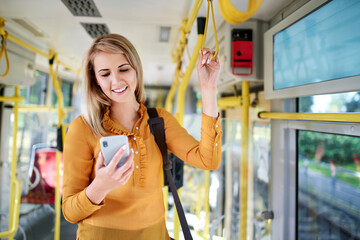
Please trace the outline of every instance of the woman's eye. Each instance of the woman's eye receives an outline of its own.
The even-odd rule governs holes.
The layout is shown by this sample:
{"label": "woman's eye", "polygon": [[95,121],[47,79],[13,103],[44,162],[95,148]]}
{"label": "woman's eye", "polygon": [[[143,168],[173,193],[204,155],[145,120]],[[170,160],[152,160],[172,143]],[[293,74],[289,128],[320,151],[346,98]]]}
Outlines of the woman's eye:
{"label": "woman's eye", "polygon": [[121,69],[120,72],[127,72],[129,70],[127,69]]}
{"label": "woman's eye", "polygon": [[101,75],[102,77],[106,77],[110,75],[110,73],[106,73]]}

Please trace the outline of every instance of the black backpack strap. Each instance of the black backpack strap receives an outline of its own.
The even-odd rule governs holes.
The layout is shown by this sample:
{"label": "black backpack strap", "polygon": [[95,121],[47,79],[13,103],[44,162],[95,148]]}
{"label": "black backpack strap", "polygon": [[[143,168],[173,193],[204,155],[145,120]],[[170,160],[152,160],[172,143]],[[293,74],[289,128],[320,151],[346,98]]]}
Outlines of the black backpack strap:
{"label": "black backpack strap", "polygon": [[165,133],[164,122],[163,118],[159,117],[157,112],[155,108],[148,108],[147,110],[149,117],[148,123],[151,131],[154,136],[156,142],[162,154],[164,169],[164,171],[168,181],[170,189],[173,195],[174,200],[180,221],[184,236],[186,240],[192,240],[192,237],[189,228],[188,224],[185,217],[184,211],[181,204],[173,178],[171,172],[172,165],[168,158],[167,147],[165,139]]}

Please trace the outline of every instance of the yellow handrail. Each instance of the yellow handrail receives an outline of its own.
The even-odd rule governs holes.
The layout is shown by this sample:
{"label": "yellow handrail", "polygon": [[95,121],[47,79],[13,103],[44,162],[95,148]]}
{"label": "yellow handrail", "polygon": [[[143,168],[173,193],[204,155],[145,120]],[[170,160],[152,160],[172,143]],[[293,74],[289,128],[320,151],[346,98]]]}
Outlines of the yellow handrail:
{"label": "yellow handrail", "polygon": [[249,131],[249,109],[250,105],[249,86],[249,81],[242,81],[242,122],[241,127],[242,131],[241,144],[241,161],[240,172],[241,170],[240,179],[240,239],[247,239],[247,213],[248,183],[248,153]]}
{"label": "yellow handrail", "polygon": [[[56,107],[41,106],[35,105],[26,105],[24,106],[19,106],[19,112],[53,112],[58,111],[58,108]],[[66,112],[69,112],[74,111],[77,109],[74,107],[65,107],[62,109]]]}
{"label": "yellow handrail", "polygon": [[18,125],[17,127],[18,119],[18,109],[19,101],[21,100],[19,87],[15,87],[15,93],[13,97],[1,97],[0,100],[6,100],[4,101],[14,100],[14,105],[13,110],[14,114],[13,131],[13,139],[11,169],[11,182],[10,193],[9,216],[9,230],[5,232],[0,232],[0,237],[8,237],[9,240],[12,240],[15,233],[17,231],[19,218],[19,214],[21,186],[20,183],[16,177],[17,161],[17,135]]}
{"label": "yellow handrail", "polygon": [[340,122],[359,123],[360,121],[360,113],[293,113],[273,112],[261,112],[258,114],[259,118],[280,119],[298,120],[319,121]]}
{"label": "yellow handrail", "polygon": [[178,121],[182,126],[183,124],[184,111],[185,99],[185,93],[193,71],[197,62],[197,61],[201,47],[202,42],[204,35],[202,34],[198,34],[197,42],[193,51],[191,58],[184,75],[183,79],[180,84],[177,96],[177,111],[175,114],[175,116]]}
{"label": "yellow handrail", "polygon": [[[15,196],[14,196],[10,194],[10,197],[11,201],[14,201],[13,210],[13,216],[19,216],[20,205],[21,195],[21,184],[19,180],[15,179],[11,181],[11,189],[13,189],[14,187],[15,191],[11,194],[14,194],[15,192]],[[0,238],[9,237],[7,238],[12,239],[18,228],[19,218],[17,217],[12,217],[10,221],[9,219],[9,230],[4,232],[0,232]],[[10,209],[12,208],[9,208],[10,213],[11,213]]]}
{"label": "yellow handrail", "polygon": [[[46,53],[27,43],[14,36],[10,34],[8,34],[8,39],[30,50],[31,51],[43,56],[48,59],[50,59],[53,57],[51,53]],[[81,70],[77,69],[76,69],[56,59],[55,62],[60,65],[75,73],[77,73]]]}
{"label": "yellow handrail", "polygon": [[235,96],[231,97],[224,97],[219,99],[217,103],[219,109],[225,109],[233,107],[240,107],[241,105],[241,101],[242,97],[240,96]]}
{"label": "yellow handrail", "polygon": [[[7,97],[5,96],[0,96],[0,102],[4,102],[6,101],[18,103],[24,100],[24,98],[20,96]],[[17,107],[20,108],[20,107],[21,106]]]}
{"label": "yellow handrail", "polygon": [[[29,44],[9,34],[7,38],[24,47],[49,59],[49,63],[50,75],[52,76],[54,89],[55,89],[58,99],[58,128],[62,128],[62,123],[62,122],[65,117],[65,113],[63,105],[63,98],[60,85],[58,80],[56,74],[53,69],[53,63],[55,62],[74,72],[78,74],[80,71],[79,69],[75,69],[63,63],[58,60],[55,53],[51,50],[49,54],[45,53]],[[57,151],[57,157],[56,166],[57,172],[55,192],[55,208],[56,214],[55,219],[55,223],[54,240],[60,240],[60,225],[61,207],[60,184],[60,165],[62,156],[61,152]],[[15,118],[14,118],[13,149],[12,174],[12,183],[16,177],[16,143],[17,123],[18,103],[21,99],[19,95],[19,87],[15,87],[15,95],[13,99],[15,101],[14,112]],[[14,204],[21,204],[20,203],[11,199],[10,206],[10,212],[16,213],[14,210]],[[0,97],[0,99],[7,101],[12,99],[8,97]],[[10,214],[9,223],[9,227],[14,217]],[[14,219],[18,221],[19,214],[17,214]],[[3,27],[0,26],[0,33],[3,33]],[[11,197],[13,196],[13,188],[11,188]],[[13,235],[8,238],[13,240]],[[64,130],[62,129],[62,132],[64,136]],[[17,205],[15,205],[16,209]]]}
{"label": "yellow handrail", "polygon": [[177,63],[177,67],[174,80],[171,87],[166,99],[166,102],[165,107],[167,111],[172,112],[173,104],[172,104],[174,96],[178,86],[180,78],[182,77],[181,74],[181,68],[182,58],[186,47],[188,42],[188,35],[190,32],[193,24],[197,16],[199,10],[202,4],[203,0],[196,0],[193,5],[192,10],[188,18],[183,20],[183,24],[181,28],[180,27],[181,33],[181,35],[179,45],[175,54],[173,54],[173,61]]}
{"label": "yellow handrail", "polygon": [[51,57],[50,55],[42,51],[27,43],[14,36],[10,34],[8,35],[8,39],[16,43],[33,52],[43,56],[48,59]]}
{"label": "yellow handrail", "polygon": [[212,60],[215,60],[218,54],[219,48],[218,40],[217,35],[215,20],[213,8],[213,0],[208,0],[207,13],[206,21],[205,26],[204,36],[201,49],[204,49],[206,37],[208,21],[209,17],[209,8],[211,7],[212,16],[214,31],[214,35],[215,39],[216,49],[214,54],[212,58]]}
{"label": "yellow handrail", "polygon": [[[177,111],[174,115],[178,122],[183,126],[184,109],[185,101],[185,93],[191,76],[196,64],[199,54],[201,47],[202,40],[204,35],[202,34],[198,34],[198,38],[189,63],[186,70],[182,81],[180,84],[177,96]],[[174,237],[175,239],[179,239],[179,224],[177,223],[178,224],[174,224]],[[178,221],[178,218],[174,218],[174,221]],[[175,217],[175,213],[174,211],[174,215]]]}
{"label": "yellow handrail", "polygon": [[188,18],[188,19],[183,21],[183,25],[180,29],[182,32],[180,40],[179,46],[176,53],[173,57],[173,60],[176,62],[180,60],[184,50],[187,43],[187,36],[190,32],[193,24],[197,16],[199,10],[202,4],[203,0],[196,0],[194,3],[192,10]]}
{"label": "yellow handrail", "polygon": [[168,112],[172,113],[173,107],[173,99],[174,97],[179,84],[179,80],[180,80],[182,74],[181,73],[181,67],[179,63],[175,76],[171,86],[166,98],[165,104],[165,108]]}
{"label": "yellow handrail", "polygon": [[231,2],[231,0],[220,0],[218,1],[220,12],[224,19],[228,22],[235,25],[244,22],[252,16],[259,8],[261,6],[262,0],[249,0],[247,12],[242,12],[236,9]]}
{"label": "yellow handrail", "polygon": [[[62,157],[62,153],[59,151],[59,147],[58,145],[58,149],[56,152],[56,176],[55,199],[55,221],[54,240],[59,240],[60,238],[60,231],[61,211],[61,207],[60,184],[60,166]],[[53,81],[53,85],[58,99],[58,129],[61,129],[63,134],[62,123],[62,122],[65,117],[65,113],[63,105],[63,96],[61,91],[61,87],[55,72],[53,68],[53,64],[56,60],[56,55],[53,51],[49,51],[53,57],[49,62],[49,68],[51,76]],[[62,150],[62,145],[61,148]]]}
{"label": "yellow handrail", "polygon": [[209,199],[210,181],[210,172],[209,170],[205,170],[204,175],[204,180],[205,196],[204,203],[205,217],[204,234],[207,240],[208,239],[209,239],[210,218],[210,210]]}

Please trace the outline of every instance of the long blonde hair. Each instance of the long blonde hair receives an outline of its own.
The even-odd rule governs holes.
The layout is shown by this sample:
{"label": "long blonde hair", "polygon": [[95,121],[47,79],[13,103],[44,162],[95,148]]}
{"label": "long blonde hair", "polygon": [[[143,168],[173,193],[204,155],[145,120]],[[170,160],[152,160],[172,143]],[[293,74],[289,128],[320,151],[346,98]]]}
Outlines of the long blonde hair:
{"label": "long blonde hair", "polygon": [[82,114],[83,118],[89,125],[95,135],[101,136],[105,136],[106,132],[102,124],[103,117],[107,107],[111,106],[111,101],[103,92],[97,83],[94,68],[94,59],[97,53],[101,52],[125,54],[124,55],[133,69],[135,69],[137,78],[137,85],[135,91],[135,95],[137,102],[142,103],[145,99],[144,94],[143,71],[141,62],[138,54],[136,50],[129,40],[122,36],[117,34],[108,34],[95,39],[87,53],[84,60],[84,64],[85,80],[83,86]]}

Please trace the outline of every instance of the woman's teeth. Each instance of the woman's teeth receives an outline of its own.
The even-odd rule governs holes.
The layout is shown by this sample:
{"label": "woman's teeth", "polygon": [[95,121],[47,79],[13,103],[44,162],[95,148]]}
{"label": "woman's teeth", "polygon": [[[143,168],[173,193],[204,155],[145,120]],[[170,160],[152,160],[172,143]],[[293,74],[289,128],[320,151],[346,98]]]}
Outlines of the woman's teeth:
{"label": "woman's teeth", "polygon": [[121,89],[117,89],[113,90],[113,92],[118,93],[120,93],[126,90],[128,88],[126,87],[125,87]]}

